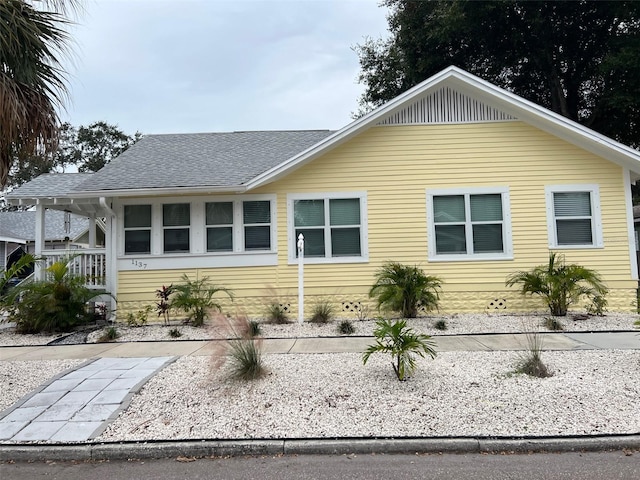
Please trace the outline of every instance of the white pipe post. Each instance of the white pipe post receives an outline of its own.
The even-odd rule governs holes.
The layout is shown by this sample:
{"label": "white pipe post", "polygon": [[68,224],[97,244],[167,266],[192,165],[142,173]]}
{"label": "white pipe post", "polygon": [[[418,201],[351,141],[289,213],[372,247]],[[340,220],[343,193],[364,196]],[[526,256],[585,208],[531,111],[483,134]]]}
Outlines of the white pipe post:
{"label": "white pipe post", "polygon": [[298,292],[299,296],[298,309],[298,322],[300,325],[303,323],[304,315],[304,238],[303,234],[299,234],[297,243],[298,259]]}

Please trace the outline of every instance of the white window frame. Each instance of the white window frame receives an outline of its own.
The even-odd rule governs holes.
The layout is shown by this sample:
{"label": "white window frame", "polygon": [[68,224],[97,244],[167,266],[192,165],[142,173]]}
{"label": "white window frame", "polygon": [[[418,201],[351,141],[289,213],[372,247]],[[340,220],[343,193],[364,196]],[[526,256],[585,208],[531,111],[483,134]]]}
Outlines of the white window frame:
{"label": "white window frame", "polygon": [[[163,215],[161,227],[162,231],[162,250],[164,255],[177,255],[191,253],[193,237],[192,232],[192,223],[193,225],[192,214],[193,206],[191,202],[179,201],[180,200],[172,202],[164,202],[161,204],[162,214]],[[188,225],[166,226],[164,224],[164,211],[163,209],[164,205],[177,205],[180,204],[189,206],[189,219],[190,221]],[[188,232],[189,242],[189,251],[171,251],[169,252],[165,251],[164,238],[165,231],[170,230],[184,230],[185,228]],[[152,215],[152,232],[153,230],[153,213]]]}
{"label": "white window frame", "polygon": [[[510,192],[508,186],[498,186],[494,187],[460,187],[440,189],[426,189],[427,228],[428,242],[428,262],[480,261],[513,260],[513,247],[510,206]],[[501,194],[502,204],[502,225],[503,253],[497,253],[437,254],[436,249],[436,243],[435,222],[433,208],[433,198],[439,196],[464,196],[465,202],[465,230],[467,250],[473,247],[473,232],[470,211],[470,195],[489,195]]]}
{"label": "white window frame", "polygon": [[[304,264],[320,264],[361,263],[369,261],[368,240],[367,195],[365,191],[352,191],[350,192],[334,192],[296,193],[287,195],[287,217],[288,239],[288,258],[289,264],[298,264],[297,251],[297,238],[295,238],[294,203],[297,200],[325,200],[325,225],[322,227],[325,232],[325,257],[304,257]],[[331,257],[331,226],[329,220],[329,200],[333,199],[359,199],[360,203],[360,246],[361,256],[347,256]]]}
{"label": "white window frame", "polygon": [[[600,201],[599,186],[596,184],[570,184],[568,185],[550,185],[545,187],[545,191],[548,237],[548,245],[550,249],[583,249],[604,248]],[[557,239],[557,227],[554,204],[554,193],[572,193],[574,192],[585,192],[590,194],[591,208],[591,216],[592,244],[559,245]],[[572,217],[562,217],[569,220]]]}
{"label": "white window frame", "polygon": [[124,207],[123,205],[122,224],[122,228],[123,232],[122,236],[123,240],[123,244],[122,249],[123,255],[130,256],[147,255],[150,253],[134,252],[129,253],[125,252],[125,242],[126,232],[133,231],[149,231],[149,252],[153,251],[151,246],[152,242],[153,207],[149,202],[146,203],[128,204],[125,206],[134,205],[148,205],[150,208],[150,226],[146,227],[124,227]]}
{"label": "white window frame", "polygon": [[[117,233],[117,247],[118,269],[123,270],[191,268],[205,268],[277,265],[277,196],[273,194],[254,194],[250,195],[238,195],[183,197],[165,197],[152,200],[148,198],[130,199],[119,202],[114,207],[117,213],[118,226]],[[207,232],[205,203],[232,202],[234,210],[233,235],[233,251],[207,252],[206,238]],[[124,253],[124,205],[151,205],[151,254]],[[243,201],[269,201],[271,213],[270,232],[270,250],[244,250]],[[164,229],[162,213],[164,204],[174,204],[177,203],[190,203],[190,252],[178,252],[164,253],[163,237]]]}

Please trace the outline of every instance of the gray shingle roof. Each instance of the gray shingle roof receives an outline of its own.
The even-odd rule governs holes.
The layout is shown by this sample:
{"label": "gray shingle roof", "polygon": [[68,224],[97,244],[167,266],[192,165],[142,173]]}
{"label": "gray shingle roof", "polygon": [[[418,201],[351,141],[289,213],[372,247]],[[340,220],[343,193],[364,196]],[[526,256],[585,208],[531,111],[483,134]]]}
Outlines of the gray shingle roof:
{"label": "gray shingle roof", "polygon": [[13,190],[6,198],[18,197],[29,198],[63,197],[69,194],[75,188],[93,175],[93,173],[67,173],[63,174],[55,173],[43,174]]}
{"label": "gray shingle roof", "polygon": [[231,187],[241,185],[319,142],[334,132],[326,130],[306,131],[257,131],[216,133],[147,135],[117,158],[79,185],[75,186],[75,191],[96,191],[153,188],[198,187]]}
{"label": "gray shingle roof", "polygon": [[[5,237],[30,241],[35,241],[36,211],[27,211],[25,212],[0,212],[0,238]],[[45,217],[45,241],[63,240],[67,236],[72,240],[77,238],[87,231],[89,226],[89,222],[87,218],[71,214],[70,233],[67,235],[64,229],[64,211],[46,210]]]}

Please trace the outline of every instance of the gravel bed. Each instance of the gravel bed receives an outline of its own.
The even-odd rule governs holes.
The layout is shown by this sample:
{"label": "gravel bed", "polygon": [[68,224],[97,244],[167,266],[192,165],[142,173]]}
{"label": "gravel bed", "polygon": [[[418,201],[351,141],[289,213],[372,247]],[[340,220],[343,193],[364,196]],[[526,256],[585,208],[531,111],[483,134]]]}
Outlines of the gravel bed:
{"label": "gravel bed", "polygon": [[97,440],[114,441],[161,439],[354,437],[418,436],[492,436],[616,434],[640,432],[640,351],[577,351],[573,352],[545,352],[542,359],[555,374],[546,380],[511,374],[519,355],[512,352],[443,352],[434,360],[419,360],[419,369],[408,382],[397,381],[386,356],[374,355],[364,367],[359,354],[264,355],[269,374],[258,381],[244,382],[228,380],[226,370],[212,364],[210,359],[202,357],[184,357],[154,376],[133,399],[132,403]]}
{"label": "gravel bed", "polygon": [[[408,320],[409,325],[417,331],[431,335],[449,335],[479,333],[507,333],[527,331],[548,331],[543,322],[549,316],[544,314],[514,315],[492,314],[460,314],[445,316],[432,316]],[[155,324],[132,328],[122,324],[115,325],[119,335],[116,342],[126,342],[160,340],[204,340],[218,338],[227,338],[232,336],[232,328],[227,321],[214,320],[204,327],[198,328],[187,325],[177,324],[167,326]],[[585,319],[575,319],[571,316],[558,317],[566,331],[634,330],[639,328],[634,324],[640,317],[635,314],[610,313],[603,317],[592,316]],[[295,322],[283,325],[274,325],[261,322],[262,336],[269,338],[314,337],[338,336],[339,319],[326,324],[315,324],[307,322],[300,325]],[[60,335],[17,335],[10,329],[1,329],[0,334],[0,346],[21,345],[44,345],[60,337]],[[375,327],[375,320],[360,321],[352,320],[356,335],[371,336]],[[90,333],[87,339],[87,343],[96,343],[105,330],[101,329]],[[434,325],[437,320],[445,320],[448,328],[444,331],[436,329]],[[170,337],[169,331],[173,329],[178,329],[181,335],[177,338]]]}
{"label": "gravel bed", "polygon": [[22,361],[0,361],[0,412],[9,407],[42,384],[66,370],[77,366],[84,362],[84,360],[73,359],[75,360]]}

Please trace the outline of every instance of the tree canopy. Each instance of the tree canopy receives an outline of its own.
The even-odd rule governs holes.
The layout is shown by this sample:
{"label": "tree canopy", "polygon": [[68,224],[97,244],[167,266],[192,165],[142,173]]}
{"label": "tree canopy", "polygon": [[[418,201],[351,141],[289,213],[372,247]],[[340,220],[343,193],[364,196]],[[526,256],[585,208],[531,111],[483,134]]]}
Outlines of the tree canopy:
{"label": "tree canopy", "polygon": [[382,104],[450,65],[456,65],[482,78],[622,142],[636,147],[640,145],[640,1],[574,1],[570,2],[503,0],[494,1],[434,0],[383,0],[383,4],[390,9],[388,17],[390,37],[386,39],[369,39],[355,48],[361,64],[360,82],[367,88],[360,100],[360,114]]}
{"label": "tree canopy", "polygon": [[28,155],[22,155],[17,158],[9,175],[9,186],[16,187],[44,173],[63,171],[71,167],[81,172],[97,171],[136,142],[142,136],[138,131],[133,135],[126,134],[116,126],[103,121],[96,121],[87,126],[75,127],[68,123],[62,124],[57,149],[46,154]]}
{"label": "tree canopy", "polygon": [[68,8],[77,6],[77,0],[1,0],[0,5],[0,189],[6,185],[9,172],[16,157],[53,151],[56,147],[59,130],[58,108],[62,107],[67,93],[66,79],[61,62],[66,54],[70,38],[64,28],[70,23],[66,15]]}

